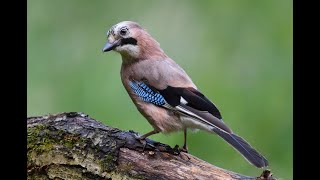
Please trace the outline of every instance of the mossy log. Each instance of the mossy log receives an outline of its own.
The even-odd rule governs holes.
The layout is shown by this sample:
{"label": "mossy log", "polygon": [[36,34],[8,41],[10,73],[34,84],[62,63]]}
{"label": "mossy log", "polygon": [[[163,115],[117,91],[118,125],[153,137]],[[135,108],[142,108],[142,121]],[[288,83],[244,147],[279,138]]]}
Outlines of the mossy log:
{"label": "mossy log", "polygon": [[73,112],[69,113],[65,113],[35,117],[29,117],[27,120],[27,131],[28,135],[27,140],[27,173],[28,179],[130,179],[153,179],[162,180],[197,179],[201,180],[208,179],[232,179],[274,179],[269,170],[264,170],[260,177],[252,177],[246,176],[216,167],[187,153],[179,152],[178,147],[172,148],[167,145],[147,139],[147,145],[144,147],[142,143],[135,138],[136,133],[132,131],[122,131],[118,129],[106,126],[82,113]]}

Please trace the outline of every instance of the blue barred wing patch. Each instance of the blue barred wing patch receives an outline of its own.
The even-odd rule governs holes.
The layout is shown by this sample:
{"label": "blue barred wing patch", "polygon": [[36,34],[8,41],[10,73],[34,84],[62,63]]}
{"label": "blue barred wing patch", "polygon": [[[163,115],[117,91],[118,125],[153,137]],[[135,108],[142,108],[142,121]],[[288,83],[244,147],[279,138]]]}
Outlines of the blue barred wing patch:
{"label": "blue barred wing patch", "polygon": [[144,83],[143,82],[131,81],[130,82],[130,86],[134,93],[138,96],[144,101],[150,103],[160,106],[164,105],[165,104],[165,100],[163,96],[159,93],[155,92]]}

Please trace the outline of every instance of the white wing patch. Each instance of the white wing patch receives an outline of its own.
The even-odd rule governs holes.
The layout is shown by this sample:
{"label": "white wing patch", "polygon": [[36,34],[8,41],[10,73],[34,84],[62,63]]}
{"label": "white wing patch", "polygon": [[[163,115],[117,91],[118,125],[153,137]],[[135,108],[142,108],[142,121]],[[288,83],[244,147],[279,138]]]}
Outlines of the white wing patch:
{"label": "white wing patch", "polygon": [[180,103],[183,104],[187,104],[188,103],[182,96],[180,99]]}

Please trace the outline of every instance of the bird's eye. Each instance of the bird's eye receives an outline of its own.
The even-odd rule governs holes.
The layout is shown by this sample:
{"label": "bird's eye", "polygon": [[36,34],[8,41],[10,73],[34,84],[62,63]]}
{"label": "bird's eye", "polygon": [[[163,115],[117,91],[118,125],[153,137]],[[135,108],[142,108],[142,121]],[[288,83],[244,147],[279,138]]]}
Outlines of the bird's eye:
{"label": "bird's eye", "polygon": [[128,30],[126,28],[122,28],[120,31],[120,35],[124,36],[125,35],[127,34]]}

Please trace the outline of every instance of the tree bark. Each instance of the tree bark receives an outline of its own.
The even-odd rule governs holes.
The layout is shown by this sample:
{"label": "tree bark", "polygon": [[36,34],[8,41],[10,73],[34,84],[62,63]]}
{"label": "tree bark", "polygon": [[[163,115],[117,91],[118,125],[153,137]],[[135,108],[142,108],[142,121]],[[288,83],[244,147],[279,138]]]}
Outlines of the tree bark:
{"label": "tree bark", "polygon": [[147,139],[146,147],[134,137],[138,134],[132,131],[122,131],[118,129],[106,126],[82,113],[72,112],[35,117],[28,117],[27,122],[28,141],[27,148],[27,158],[28,179],[134,179],[151,179],[164,180],[195,179],[203,180],[204,179],[216,180],[235,179],[274,179],[270,171],[266,170],[258,177],[252,177],[246,176],[216,167],[187,153],[180,152],[178,147],[171,148],[170,146]]}

